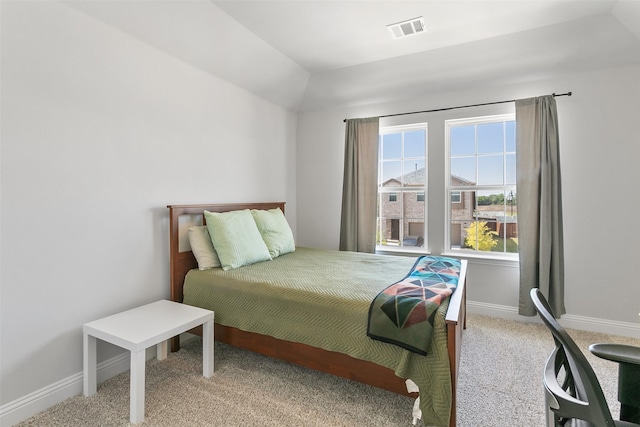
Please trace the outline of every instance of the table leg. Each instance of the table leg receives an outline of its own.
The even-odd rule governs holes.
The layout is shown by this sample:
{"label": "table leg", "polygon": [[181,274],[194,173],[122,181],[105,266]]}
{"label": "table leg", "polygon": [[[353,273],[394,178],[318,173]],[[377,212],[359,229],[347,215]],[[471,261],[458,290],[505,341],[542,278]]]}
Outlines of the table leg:
{"label": "table leg", "polygon": [[210,320],[203,324],[203,377],[209,378],[213,375],[214,369],[214,321]]}
{"label": "table leg", "polygon": [[83,333],[83,391],[85,396],[90,396],[96,393],[97,389],[97,365],[96,338],[86,333]]}
{"label": "table leg", "polygon": [[143,350],[138,352],[131,352],[130,383],[130,422],[136,424],[144,420],[145,394],[145,373],[146,351]]}
{"label": "table leg", "polygon": [[168,356],[168,341],[165,340],[157,344],[157,360],[163,360],[167,358]]}

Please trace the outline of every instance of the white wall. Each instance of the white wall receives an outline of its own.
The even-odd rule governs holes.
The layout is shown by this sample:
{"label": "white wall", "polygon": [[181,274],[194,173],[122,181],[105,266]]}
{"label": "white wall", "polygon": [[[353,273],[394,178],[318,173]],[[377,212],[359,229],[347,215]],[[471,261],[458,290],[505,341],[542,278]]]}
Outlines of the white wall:
{"label": "white wall", "polygon": [[[298,129],[298,244],[334,249],[338,247],[344,147],[344,119],[432,109],[573,91],[573,96],[557,98],[560,132],[564,214],[567,319],[596,330],[601,322],[604,329],[640,337],[640,288],[635,267],[640,259],[640,252],[637,214],[640,210],[638,193],[640,149],[637,120],[640,114],[640,66],[585,73],[575,73],[562,78],[549,79],[506,86],[485,87],[457,92],[435,93],[431,96],[409,99],[404,101],[356,108],[305,113],[300,115]],[[444,233],[442,229],[444,218],[444,119],[470,117],[513,111],[512,104],[381,119],[381,126],[396,124],[427,121],[429,125],[428,165],[430,182],[428,200],[430,250],[437,255],[444,250]],[[472,308],[516,317],[518,269],[513,263],[486,263],[470,260],[468,295]]]}
{"label": "white wall", "polygon": [[[1,267],[1,372],[0,407],[82,372],[82,323],[161,298],[169,298],[167,204],[286,200],[288,218],[294,231],[296,214],[295,169],[296,116],[212,75],[206,73],[58,2],[2,2],[1,25],[2,52]],[[106,345],[99,347],[99,362],[117,355],[120,349]]]}

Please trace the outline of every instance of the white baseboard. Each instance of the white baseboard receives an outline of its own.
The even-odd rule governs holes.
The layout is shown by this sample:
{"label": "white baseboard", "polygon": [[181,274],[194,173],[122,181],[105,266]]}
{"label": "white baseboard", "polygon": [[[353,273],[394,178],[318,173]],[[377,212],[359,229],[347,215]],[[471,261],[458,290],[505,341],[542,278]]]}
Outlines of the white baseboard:
{"label": "white baseboard", "polygon": [[[640,324],[608,320],[568,314],[564,314],[559,321],[563,327],[574,329],[615,335],[640,339]],[[519,315],[517,307],[506,306],[486,303],[471,301],[467,301],[467,312],[518,321],[536,323],[542,323],[540,319],[536,316],[531,317]]]}
{"label": "white baseboard", "polygon": [[[6,427],[11,426],[25,420],[54,405],[79,394],[83,393],[83,373],[80,372],[13,401],[0,407],[0,426]],[[130,356],[128,351],[122,354],[102,362],[97,365],[97,382],[100,383],[114,376],[126,371],[130,369]],[[156,356],[155,345],[147,350],[147,360]]]}

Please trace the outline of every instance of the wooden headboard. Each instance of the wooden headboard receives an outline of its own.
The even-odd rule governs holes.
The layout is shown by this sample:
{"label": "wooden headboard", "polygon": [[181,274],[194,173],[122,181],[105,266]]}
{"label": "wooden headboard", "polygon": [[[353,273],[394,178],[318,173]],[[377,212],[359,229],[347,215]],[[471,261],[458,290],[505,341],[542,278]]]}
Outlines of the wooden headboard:
{"label": "wooden headboard", "polygon": [[197,267],[197,262],[191,250],[180,252],[179,242],[180,230],[180,217],[184,215],[202,215],[202,225],[205,225],[204,211],[215,212],[225,212],[237,210],[252,209],[260,209],[265,210],[279,208],[284,212],[285,202],[262,202],[256,203],[216,204],[169,205],[168,204],[169,211],[170,251],[170,271],[171,293],[171,301],[183,302],[183,287],[185,277],[188,271]]}

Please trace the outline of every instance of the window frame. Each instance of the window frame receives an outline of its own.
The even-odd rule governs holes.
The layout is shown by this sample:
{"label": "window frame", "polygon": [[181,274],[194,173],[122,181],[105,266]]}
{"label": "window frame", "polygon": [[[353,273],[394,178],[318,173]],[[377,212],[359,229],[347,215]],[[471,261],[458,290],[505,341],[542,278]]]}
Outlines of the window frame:
{"label": "window frame", "polygon": [[[515,113],[507,113],[474,117],[450,119],[444,121],[445,151],[445,166],[444,195],[445,199],[444,248],[444,253],[456,256],[490,259],[500,259],[514,261],[519,260],[519,253],[505,252],[482,251],[477,249],[463,248],[452,248],[451,230],[452,226],[453,193],[457,193],[461,196],[457,203],[462,203],[465,191],[473,191],[477,193],[489,191],[498,191],[507,194],[511,192],[518,193],[516,184],[506,184],[506,164],[503,164],[503,185],[460,185],[453,186],[451,182],[451,129],[455,127],[473,125],[479,125],[493,123],[515,122]],[[476,210],[477,206],[477,198],[474,198],[475,204],[473,208],[473,218],[477,220]],[[479,157],[477,148],[474,157]],[[511,153],[509,150],[502,153]],[[476,170],[476,178],[478,175],[478,170]]]}
{"label": "window frame", "polygon": [[[378,204],[382,199],[380,198],[392,193],[396,193],[396,201],[400,203],[401,214],[400,219],[399,242],[398,246],[392,245],[384,245],[378,244],[378,236],[376,236],[376,252],[382,253],[389,252],[428,253],[428,206],[427,202],[428,186],[428,141],[429,137],[428,130],[428,122],[417,123],[401,125],[396,125],[380,127],[379,132],[378,151],[379,155],[378,162],[378,173],[377,194]],[[383,148],[381,143],[384,135],[408,132],[413,131],[424,131],[425,138],[424,143],[424,159],[425,177],[424,185],[407,187],[403,185],[387,187],[382,187],[381,166],[383,164],[382,153]],[[403,246],[403,241],[405,232],[404,228],[406,220],[404,211],[405,199],[409,193],[422,193],[424,198],[424,206],[423,229],[422,246]],[[415,157],[404,157],[404,144],[402,144],[402,150],[401,157],[394,161],[399,161],[404,165],[407,159],[420,159]],[[380,219],[381,207],[379,204],[376,211],[377,223]],[[376,235],[381,231],[379,222],[376,227]],[[402,166],[402,171],[400,176],[406,175],[408,172],[404,170],[404,166]],[[417,201],[417,196],[413,198]]]}

